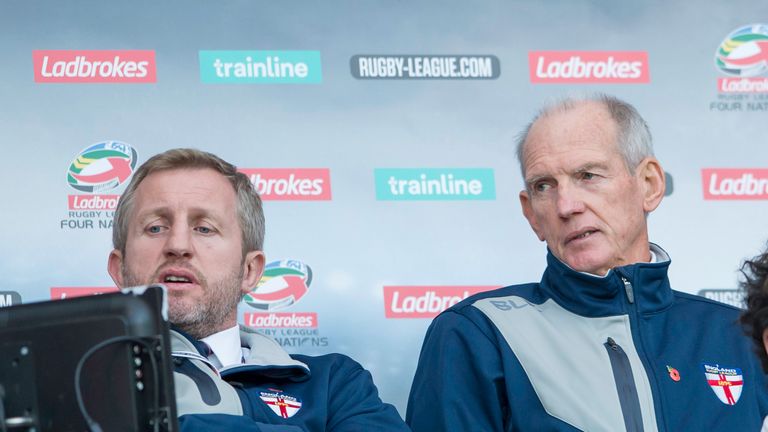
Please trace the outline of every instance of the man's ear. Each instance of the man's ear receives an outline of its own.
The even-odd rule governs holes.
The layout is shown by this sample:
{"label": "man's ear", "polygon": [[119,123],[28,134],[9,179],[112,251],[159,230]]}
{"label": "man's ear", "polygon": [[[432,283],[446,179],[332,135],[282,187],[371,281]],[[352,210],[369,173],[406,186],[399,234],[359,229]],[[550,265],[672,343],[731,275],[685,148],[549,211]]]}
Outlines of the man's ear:
{"label": "man's ear", "polygon": [[117,286],[122,289],[124,287],[123,284],[122,270],[123,260],[122,253],[115,248],[109,255],[108,262],[108,271],[111,277]]}
{"label": "man's ear", "polygon": [[528,221],[531,227],[541,242],[545,240],[539,228],[538,223],[531,204],[531,200],[526,190],[522,190],[519,194],[519,197],[523,213],[525,217]]}
{"label": "man's ear", "polygon": [[664,172],[659,162],[654,158],[645,158],[638,166],[636,170],[636,174],[641,185],[643,193],[643,208],[645,213],[649,213],[656,209],[664,196],[666,187],[666,181]]}
{"label": "man's ear", "polygon": [[243,264],[243,279],[241,287],[241,292],[244,294],[250,293],[253,288],[257,285],[263,274],[265,265],[265,254],[261,251],[251,251],[246,254]]}

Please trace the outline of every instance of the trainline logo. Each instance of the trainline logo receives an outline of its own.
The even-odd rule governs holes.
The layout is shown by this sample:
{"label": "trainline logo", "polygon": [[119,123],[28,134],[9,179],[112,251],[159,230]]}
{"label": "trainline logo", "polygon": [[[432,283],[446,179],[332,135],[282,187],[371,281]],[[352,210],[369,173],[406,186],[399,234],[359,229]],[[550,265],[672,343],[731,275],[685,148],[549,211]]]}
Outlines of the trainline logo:
{"label": "trainline logo", "polygon": [[374,174],[377,200],[492,200],[496,199],[494,176],[493,170],[485,168],[385,168],[375,170]]}
{"label": "trainline logo", "polygon": [[354,55],[350,61],[351,73],[354,78],[362,79],[497,79],[500,75],[500,61],[495,55]]}
{"label": "trainline logo", "polygon": [[768,199],[768,169],[728,169],[706,168],[702,170],[702,180],[705,200],[764,200]]}
{"label": "trainline logo", "polygon": [[649,83],[648,53],[644,51],[531,51],[529,55],[529,70],[531,83]]}
{"label": "trainline logo", "polygon": [[320,51],[199,51],[199,59],[201,79],[203,83],[217,84],[222,83],[258,84],[284,83],[303,84],[315,84],[323,82]]}
{"label": "trainline logo", "polygon": [[156,83],[155,51],[149,50],[33,50],[34,81],[38,83]]}
{"label": "trainline logo", "polygon": [[316,200],[331,200],[330,170],[326,168],[243,168],[238,170],[245,174],[250,180],[263,200],[301,201]]}

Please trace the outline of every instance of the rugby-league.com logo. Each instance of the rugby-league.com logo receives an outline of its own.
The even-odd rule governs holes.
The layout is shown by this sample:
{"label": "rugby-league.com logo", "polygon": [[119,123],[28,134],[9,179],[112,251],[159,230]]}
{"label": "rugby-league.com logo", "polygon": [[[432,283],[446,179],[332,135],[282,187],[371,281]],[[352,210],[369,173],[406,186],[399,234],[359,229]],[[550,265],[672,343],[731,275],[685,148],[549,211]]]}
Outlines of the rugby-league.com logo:
{"label": "rugby-league.com logo", "polygon": [[138,158],[137,151],[128,144],[116,141],[107,141],[95,144],[81,151],[70,164],[67,173],[67,182],[73,188],[79,191],[90,193],[96,193],[113,189],[124,183],[131,175],[136,167]]}
{"label": "rugby-league.com logo", "polygon": [[242,299],[245,303],[254,308],[266,311],[278,310],[292,305],[305,296],[312,281],[312,271],[310,267],[301,261],[288,259],[269,263],[265,268],[264,274],[255,288]]}

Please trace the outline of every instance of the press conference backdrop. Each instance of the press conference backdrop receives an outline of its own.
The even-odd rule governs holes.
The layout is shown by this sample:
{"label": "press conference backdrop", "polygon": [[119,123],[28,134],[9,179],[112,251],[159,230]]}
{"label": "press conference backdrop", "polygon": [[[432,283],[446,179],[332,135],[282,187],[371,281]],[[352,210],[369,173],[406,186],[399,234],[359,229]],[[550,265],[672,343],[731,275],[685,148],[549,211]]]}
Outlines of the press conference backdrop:
{"label": "press conference backdrop", "polygon": [[172,147],[195,147],[213,152],[239,166],[262,191],[267,221],[266,253],[269,265],[261,285],[243,300],[239,320],[276,338],[288,351],[315,354],[341,351],[354,357],[371,371],[383,397],[403,413],[424,332],[434,314],[472,293],[504,285],[538,280],[545,264],[545,246],[536,239],[521,213],[517,197],[522,185],[512,140],[541,104],[569,94],[607,92],[632,102],[652,126],[656,153],[669,176],[668,196],[649,219],[651,238],[672,255],[671,278],[674,288],[740,305],[737,270],[743,258],[759,253],[768,236],[768,4],[763,1],[641,2],[545,1],[331,1],[327,2],[211,1],[119,2],[25,0],[0,3],[0,74],[3,205],[0,214],[1,305],[94,294],[115,289],[106,271],[114,206],[136,167],[152,155]]}

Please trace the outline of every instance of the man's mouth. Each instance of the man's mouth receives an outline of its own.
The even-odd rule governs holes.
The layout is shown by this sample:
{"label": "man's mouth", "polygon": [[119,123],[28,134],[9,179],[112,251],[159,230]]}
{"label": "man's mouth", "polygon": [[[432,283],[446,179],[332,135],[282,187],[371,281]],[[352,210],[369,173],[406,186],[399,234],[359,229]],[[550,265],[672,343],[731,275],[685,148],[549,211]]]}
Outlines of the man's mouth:
{"label": "man's mouth", "polygon": [[566,243],[567,244],[573,241],[577,241],[580,240],[585,239],[598,232],[598,230],[594,229],[586,229],[584,231],[572,234],[567,238]]}
{"label": "man's mouth", "polygon": [[198,284],[199,282],[194,272],[188,269],[178,268],[171,268],[165,270],[160,273],[157,279],[159,283],[162,283],[171,286],[177,286],[187,284]]}
{"label": "man's mouth", "polygon": [[189,278],[182,276],[168,275],[164,278],[163,282],[168,283],[191,283],[191,281]]}

